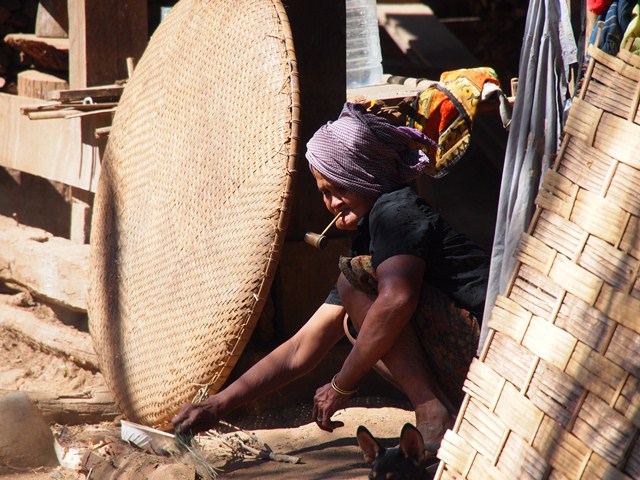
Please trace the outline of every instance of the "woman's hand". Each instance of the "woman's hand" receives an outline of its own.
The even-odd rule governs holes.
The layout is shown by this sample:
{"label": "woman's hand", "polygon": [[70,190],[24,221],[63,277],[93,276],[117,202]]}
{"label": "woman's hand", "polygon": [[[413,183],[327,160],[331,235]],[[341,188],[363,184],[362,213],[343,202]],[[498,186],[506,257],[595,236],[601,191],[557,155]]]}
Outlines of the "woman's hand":
{"label": "woman's hand", "polygon": [[219,422],[221,415],[214,395],[209,397],[201,403],[195,404],[183,404],[177,415],[171,419],[176,433],[189,432],[194,435],[200,432],[208,430],[213,427]]}
{"label": "woman's hand", "polygon": [[345,423],[337,421],[331,421],[331,416],[337,411],[345,407],[349,397],[338,394],[332,387],[330,383],[318,388],[314,397],[313,415],[313,419],[321,429],[326,431],[331,432],[336,428],[342,427]]}

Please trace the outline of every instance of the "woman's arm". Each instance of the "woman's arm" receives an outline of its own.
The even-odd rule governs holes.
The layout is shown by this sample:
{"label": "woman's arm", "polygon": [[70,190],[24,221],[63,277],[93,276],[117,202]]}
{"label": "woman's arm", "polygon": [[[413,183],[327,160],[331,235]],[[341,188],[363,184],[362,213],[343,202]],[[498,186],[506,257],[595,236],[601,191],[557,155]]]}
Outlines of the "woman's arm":
{"label": "woman's arm", "polygon": [[395,344],[400,334],[406,327],[418,306],[425,268],[425,262],[421,258],[411,255],[398,255],[389,258],[380,264],[376,270],[378,282],[378,294],[365,315],[353,349],[347,358],[336,378],[336,382],[342,389],[349,390],[355,388],[359,381]]}
{"label": "woman's arm", "polygon": [[[334,380],[341,390],[354,390],[361,378],[381,359],[391,350],[402,332],[408,324],[418,305],[426,263],[421,258],[411,255],[398,255],[389,258],[380,264],[376,270],[378,282],[378,295],[369,301],[364,309],[359,307],[352,308],[348,298],[342,298],[351,316],[354,314],[363,316],[355,344]],[[331,416],[346,404],[347,397],[341,395],[329,384],[318,389],[314,398],[314,415],[318,420],[319,426],[328,431],[332,430]]]}
{"label": "woman's arm", "polygon": [[313,369],[343,335],[342,321],[345,313],[343,306],[323,304],[293,337],[282,344],[257,363],[233,383],[220,392],[209,397],[200,404],[184,404],[172,421],[178,432],[190,430],[195,433],[209,429],[228,413],[246,403],[279,389]]}

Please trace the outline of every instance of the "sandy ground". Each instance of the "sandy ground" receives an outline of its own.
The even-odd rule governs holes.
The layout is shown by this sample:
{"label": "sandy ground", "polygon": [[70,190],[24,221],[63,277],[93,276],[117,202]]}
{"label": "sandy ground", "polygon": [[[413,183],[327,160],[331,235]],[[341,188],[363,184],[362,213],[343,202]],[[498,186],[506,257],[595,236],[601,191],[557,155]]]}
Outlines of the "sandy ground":
{"label": "sandy ground", "polygon": [[[243,431],[238,436],[253,434],[262,443],[266,443],[276,453],[300,457],[300,462],[296,464],[257,459],[237,446],[230,448],[228,441],[207,437],[201,441],[203,454],[219,469],[220,478],[239,479],[272,478],[281,480],[294,479],[345,479],[366,478],[368,469],[355,438],[356,428],[363,424],[388,448],[397,445],[399,433],[404,423],[414,421],[413,413],[400,401],[375,398],[354,398],[353,406],[336,414],[333,418],[346,424],[332,433],[321,431],[314,423],[310,423],[311,405],[297,405],[258,416],[246,415],[228,419],[231,424]],[[70,361],[34,349],[26,343],[0,327],[0,390],[75,392],[86,390],[104,384],[101,375],[82,369]],[[100,424],[75,426],[51,425],[52,430],[67,451],[75,450],[81,453],[91,449],[101,458],[117,459],[135,453],[137,463],[158,469],[157,465],[178,462],[174,457],[166,458],[134,451],[130,445],[120,442],[120,424],[117,420]],[[38,468],[20,471],[0,465],[0,478],[20,480],[71,479],[86,479],[88,475],[69,468]],[[145,479],[144,473],[130,473],[116,478]],[[93,479],[114,478],[93,472],[89,477]],[[230,432],[226,438],[234,438]],[[189,478],[176,476],[165,478]]]}

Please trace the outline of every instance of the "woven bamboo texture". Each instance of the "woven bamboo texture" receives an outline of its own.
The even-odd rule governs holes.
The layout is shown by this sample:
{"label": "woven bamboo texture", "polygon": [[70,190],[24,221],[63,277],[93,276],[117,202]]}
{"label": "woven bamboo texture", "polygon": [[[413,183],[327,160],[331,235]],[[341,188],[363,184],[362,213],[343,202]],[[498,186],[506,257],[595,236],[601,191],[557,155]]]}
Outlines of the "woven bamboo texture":
{"label": "woven bamboo texture", "polygon": [[589,66],[579,95],[573,102],[555,163],[545,176],[536,200],[536,210],[528,232],[522,236],[517,255],[518,263],[507,291],[499,297],[489,319],[489,335],[479,359],[473,361],[464,386],[465,398],[454,428],[447,432],[439,453],[441,462],[436,479],[603,479],[630,480],[640,478],[640,282],[638,278],[640,259],[640,131],[638,105],[640,97],[640,60],[623,50],[616,58],[592,48]]}
{"label": "woven bamboo texture", "polygon": [[122,411],[131,420],[156,426],[170,419],[182,403],[191,401],[202,386],[211,394],[222,386],[247,343],[265,303],[279,259],[291,203],[300,110],[295,55],[286,13],[278,0],[252,0],[239,3],[231,0],[180,0],[155,32],[124,92],[114,120],[94,206],[90,263],[89,325],[104,377]]}

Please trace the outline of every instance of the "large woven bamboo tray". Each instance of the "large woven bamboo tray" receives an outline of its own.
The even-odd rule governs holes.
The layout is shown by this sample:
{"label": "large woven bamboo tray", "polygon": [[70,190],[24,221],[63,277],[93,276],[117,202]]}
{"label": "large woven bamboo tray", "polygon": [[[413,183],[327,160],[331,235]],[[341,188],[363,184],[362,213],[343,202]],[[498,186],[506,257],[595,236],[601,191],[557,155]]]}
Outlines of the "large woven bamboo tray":
{"label": "large woven bamboo tray", "polygon": [[436,479],[605,479],[628,480],[640,478],[640,305],[640,124],[640,59],[623,50],[616,58],[592,48],[590,64],[578,99],[574,99],[555,166],[545,176],[536,201],[537,209],[528,232],[522,237],[517,256],[518,262],[509,289],[498,299],[489,320],[490,333],[479,360],[473,362],[464,387],[466,396],[454,429],[448,432],[438,455],[442,460]]}
{"label": "large woven bamboo tray", "polygon": [[202,386],[210,394],[220,389],[247,343],[266,300],[284,240],[293,186],[299,115],[296,63],[288,20],[279,0],[180,0],[157,29],[124,91],[111,131],[95,201],[91,243],[89,307],[89,324],[102,373],[120,408],[130,420],[151,425],[167,422],[182,403],[191,401]]}

